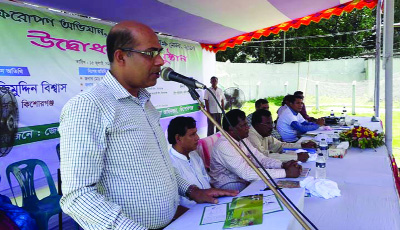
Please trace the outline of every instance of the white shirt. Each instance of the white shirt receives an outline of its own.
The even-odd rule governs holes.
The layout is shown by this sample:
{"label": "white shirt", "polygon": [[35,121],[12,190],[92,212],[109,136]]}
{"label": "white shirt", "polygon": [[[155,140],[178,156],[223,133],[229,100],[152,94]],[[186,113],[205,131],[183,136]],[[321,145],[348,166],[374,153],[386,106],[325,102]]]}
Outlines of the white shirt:
{"label": "white shirt", "polygon": [[277,113],[278,115],[278,119],[280,117],[284,110],[286,110],[288,108],[286,104],[282,106],[278,109]]}
{"label": "white shirt", "polygon": [[[211,188],[210,183],[210,178],[207,173],[205,169],[204,164],[202,160],[196,151],[189,152],[189,159],[184,155],[178,152],[171,146],[169,152],[173,166],[180,175],[183,178],[191,184],[195,184],[197,186],[202,189],[207,189]],[[193,207],[196,203],[195,201],[192,201],[183,196],[180,196],[180,204],[185,207],[189,208]]]}
{"label": "white shirt", "polygon": [[[222,113],[221,109],[218,106],[214,98],[209,92],[210,91],[205,90],[204,95],[204,100],[206,100],[208,101],[210,113]],[[226,101],[226,99],[224,95],[222,90],[219,88],[218,87],[215,91],[212,87],[208,88],[213,92],[219,103],[221,103],[222,100]],[[221,105],[222,107],[222,104]]]}
{"label": "white shirt", "polygon": [[60,119],[60,138],[62,189],[64,193],[60,203],[62,209],[85,229],[157,229],[165,226],[172,220],[179,202],[179,194],[184,195],[190,185],[176,173],[172,166],[165,137],[159,121],[161,115],[154,107],[150,101],[150,95],[145,89],[140,89],[137,97],[132,96],[108,71],[103,80],[90,89],[75,96],[64,106]]}
{"label": "white shirt", "polygon": [[282,140],[285,142],[293,142],[298,140],[298,131],[291,127],[291,122],[296,121],[301,124],[305,121],[306,121],[299,112],[296,116],[289,107],[285,109],[284,109],[279,117],[277,124],[277,129],[281,136],[282,136]]}
{"label": "white shirt", "polygon": [[280,160],[283,162],[286,162],[292,160],[296,160],[297,162],[298,157],[296,153],[282,153],[283,148],[302,148],[301,143],[290,143],[282,142],[278,140],[272,136],[264,137],[259,134],[254,128],[255,127],[250,127],[248,140],[253,144],[253,146],[256,148],[262,153],[266,156],[269,157]]}
{"label": "white shirt", "polygon": [[[255,180],[260,180],[260,178],[256,173],[241,156],[223,135],[222,135],[214,145],[211,157],[210,168],[211,183],[218,188],[223,188],[236,189],[240,190],[244,189],[248,182]],[[282,164],[280,160],[273,159],[265,156],[256,149],[253,146],[247,138],[243,140],[249,148],[267,170],[270,175],[274,178],[282,178],[286,177],[286,173],[284,169],[281,168]],[[239,146],[258,168],[258,165],[244,146],[240,142]],[[235,184],[235,187],[232,187],[231,184]],[[239,143],[235,139],[234,143]]]}

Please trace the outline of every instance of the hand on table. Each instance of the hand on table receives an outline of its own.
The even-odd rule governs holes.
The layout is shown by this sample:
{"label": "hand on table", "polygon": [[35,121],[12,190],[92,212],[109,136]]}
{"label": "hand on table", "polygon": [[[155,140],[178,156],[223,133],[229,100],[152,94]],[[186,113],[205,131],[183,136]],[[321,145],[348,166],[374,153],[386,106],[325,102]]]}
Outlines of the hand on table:
{"label": "hand on table", "polygon": [[316,124],[317,124],[321,126],[325,125],[325,119],[324,118],[320,118],[316,120]]}
{"label": "hand on table", "polygon": [[217,197],[228,196],[235,196],[240,192],[236,190],[216,189],[217,188],[204,189],[196,188],[191,192],[190,197],[190,198],[198,203],[210,203],[217,204],[219,200],[215,198]]}
{"label": "hand on table", "polygon": [[302,171],[302,166],[298,165],[297,162],[298,161],[293,161],[289,161],[282,164],[282,168],[284,168],[286,173],[286,177],[289,178],[295,178],[299,177]]}
{"label": "hand on table", "polygon": [[317,148],[317,144],[313,141],[308,141],[301,143],[302,148]]}
{"label": "hand on table", "polygon": [[308,152],[302,152],[297,154],[298,158],[298,161],[304,162],[308,162],[307,161],[309,157],[309,156]]}

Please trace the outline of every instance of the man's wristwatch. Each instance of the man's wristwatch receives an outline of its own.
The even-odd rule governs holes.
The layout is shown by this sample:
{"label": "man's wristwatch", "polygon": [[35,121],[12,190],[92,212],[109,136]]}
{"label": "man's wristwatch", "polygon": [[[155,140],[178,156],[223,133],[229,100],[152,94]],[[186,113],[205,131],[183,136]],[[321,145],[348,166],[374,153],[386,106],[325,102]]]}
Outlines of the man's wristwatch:
{"label": "man's wristwatch", "polygon": [[195,185],[193,184],[189,186],[185,194],[186,197],[190,200],[192,200],[190,196],[194,190],[200,189]]}

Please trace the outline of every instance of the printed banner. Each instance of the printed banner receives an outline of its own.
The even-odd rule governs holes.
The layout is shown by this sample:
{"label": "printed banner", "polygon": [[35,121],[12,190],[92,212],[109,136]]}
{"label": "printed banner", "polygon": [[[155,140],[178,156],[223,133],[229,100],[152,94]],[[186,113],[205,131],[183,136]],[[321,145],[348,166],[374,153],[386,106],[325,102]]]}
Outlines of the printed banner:
{"label": "printed banner", "polygon": [[[43,160],[49,167],[51,172],[54,176],[59,166],[59,162],[56,152],[59,137],[58,128],[61,110],[67,101],[75,95],[100,81],[109,68],[109,63],[106,52],[106,37],[112,25],[51,12],[46,10],[24,7],[20,4],[8,2],[0,2],[0,30],[4,32],[0,34],[0,87],[8,88],[15,96],[18,102],[19,112],[19,129],[14,147],[8,155],[0,158],[0,193],[8,193],[9,186],[5,174],[5,170],[8,165],[14,162],[26,159],[34,158]],[[196,79],[202,79],[202,51],[199,43],[159,35],[159,41],[165,51],[162,56],[165,61],[165,66],[171,67],[176,71]],[[191,98],[185,86],[170,82],[165,82],[160,79],[156,85],[148,89],[152,96],[152,102],[165,119],[175,116],[198,111],[198,106]],[[39,179],[44,176],[39,174],[35,176]]]}

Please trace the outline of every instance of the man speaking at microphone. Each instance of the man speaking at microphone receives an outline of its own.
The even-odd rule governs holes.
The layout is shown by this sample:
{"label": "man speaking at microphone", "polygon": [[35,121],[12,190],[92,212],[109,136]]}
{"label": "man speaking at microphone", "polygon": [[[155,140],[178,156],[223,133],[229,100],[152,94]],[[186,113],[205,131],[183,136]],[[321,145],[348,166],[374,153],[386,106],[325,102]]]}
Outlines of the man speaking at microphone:
{"label": "man speaking at microphone", "polygon": [[150,101],[150,94],[144,89],[155,85],[164,62],[160,55],[162,48],[154,31],[145,25],[130,21],[125,21],[114,26],[109,33],[107,39],[107,53],[110,63],[110,70],[101,82],[87,91],[79,94],[73,98],[64,106],[60,119],[61,167],[63,197],[60,202],[63,211],[74,219],[85,229],[156,229],[164,227],[172,220],[179,202],[179,194],[200,203],[204,202],[217,203],[217,196],[237,196],[237,191],[213,189],[202,190],[188,183],[173,170],[169,156],[165,137],[159,123],[160,115]]}

